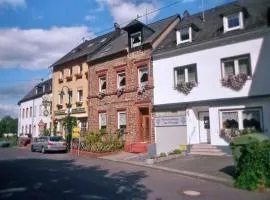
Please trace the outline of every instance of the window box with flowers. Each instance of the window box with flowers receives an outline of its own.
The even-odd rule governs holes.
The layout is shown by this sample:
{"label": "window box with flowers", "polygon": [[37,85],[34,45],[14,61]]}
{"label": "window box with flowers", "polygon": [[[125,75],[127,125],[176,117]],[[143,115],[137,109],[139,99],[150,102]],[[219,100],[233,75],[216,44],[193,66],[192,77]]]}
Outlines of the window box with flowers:
{"label": "window box with flowers", "polygon": [[105,97],[105,91],[103,90],[101,90],[97,95],[98,98],[101,99]]}
{"label": "window box with flowers", "polygon": [[63,104],[58,104],[56,105],[58,109],[62,109],[63,108]]}
{"label": "window box with flowers", "polygon": [[76,104],[77,107],[81,107],[83,104],[83,102],[81,101],[77,101]]}
{"label": "window box with flowers", "polygon": [[250,56],[248,55],[242,55],[244,56],[239,56],[235,57],[222,59],[222,72],[223,76],[221,80],[221,83],[223,87],[231,88],[233,90],[238,91],[242,89],[249,77],[251,77],[251,71]]}
{"label": "window box with flowers", "polygon": [[66,77],[66,81],[72,81],[72,76],[70,75]]}
{"label": "window box with flowers", "polygon": [[77,73],[74,75],[76,78],[77,79],[81,79],[82,77],[82,73]]}
{"label": "window box with flowers", "polygon": [[197,86],[197,71],[196,64],[192,64],[188,65],[177,67],[174,69],[175,87],[176,90],[186,95],[188,95],[195,86]]}
{"label": "window box with flowers", "polygon": [[118,88],[116,93],[119,98],[124,92],[124,87],[119,87],[121,88]]}
{"label": "window box with flowers", "polygon": [[58,82],[61,83],[63,83],[63,78],[58,78]]}
{"label": "window box with flowers", "polygon": [[66,103],[66,107],[69,108],[73,107],[72,106],[72,104],[70,103]]}
{"label": "window box with flowers", "polygon": [[146,89],[146,85],[140,85],[137,89],[137,93],[138,95],[142,95],[145,91]]}

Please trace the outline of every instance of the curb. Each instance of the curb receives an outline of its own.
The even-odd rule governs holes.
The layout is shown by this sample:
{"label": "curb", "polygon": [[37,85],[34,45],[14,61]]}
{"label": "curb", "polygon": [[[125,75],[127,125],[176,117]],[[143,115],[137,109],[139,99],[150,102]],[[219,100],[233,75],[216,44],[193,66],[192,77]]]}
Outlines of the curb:
{"label": "curb", "polygon": [[111,159],[99,157],[98,159],[108,160],[111,161],[123,163],[131,165],[140,166],[153,169],[160,170],[167,172],[174,173],[198,179],[206,180],[220,183],[232,186],[233,182],[225,178],[223,178],[206,174],[194,172],[183,170],[174,169],[165,167],[158,166],[153,164],[147,164],[139,162],[134,161],[130,161]]}

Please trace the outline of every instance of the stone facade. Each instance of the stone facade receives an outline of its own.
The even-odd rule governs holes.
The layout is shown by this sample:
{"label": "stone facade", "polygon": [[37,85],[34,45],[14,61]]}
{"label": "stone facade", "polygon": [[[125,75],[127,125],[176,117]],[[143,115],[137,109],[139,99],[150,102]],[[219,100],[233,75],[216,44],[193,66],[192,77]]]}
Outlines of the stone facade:
{"label": "stone facade", "polygon": [[[79,125],[82,129],[86,125],[88,114],[87,104],[88,86],[88,65],[86,62],[86,57],[82,57],[75,60],[65,63],[60,66],[54,67],[53,76],[53,106],[52,104],[53,112],[53,119],[57,119],[59,120],[65,117],[68,113],[68,108],[71,114],[70,115],[78,118]],[[59,101],[59,95],[62,90],[64,90],[63,101],[62,105]],[[63,134],[64,130],[60,123],[58,123],[57,131]],[[78,90],[83,90],[82,100],[79,102],[78,95]],[[68,106],[69,100],[68,90],[71,90],[72,92],[71,104]],[[72,68],[72,72],[71,77],[69,71],[70,68]],[[80,72],[79,68],[80,64],[82,66],[82,70]],[[63,69],[63,76],[60,75]],[[70,76],[70,79],[68,78]]]}
{"label": "stone facade", "polygon": [[[135,51],[105,60],[102,60],[102,63],[89,63],[89,86],[89,106],[88,104],[89,113],[88,122],[90,130],[99,130],[99,112],[106,112],[107,116],[107,131],[114,132],[118,130],[118,111],[126,111],[126,122],[125,137],[127,142],[143,142],[154,143],[154,138],[153,129],[151,121],[151,115],[153,96],[153,78],[151,56],[151,48],[146,49],[140,48]],[[148,69],[148,82],[143,93],[138,95],[139,80],[138,76],[139,68],[146,65]],[[120,72],[125,72],[126,80],[125,90],[121,96],[117,96],[117,74]],[[146,125],[149,126],[148,135],[142,135],[141,130],[142,123],[140,117],[140,109],[144,109],[149,117],[149,120]],[[98,98],[99,88],[99,76],[106,76],[107,86],[104,98]]]}

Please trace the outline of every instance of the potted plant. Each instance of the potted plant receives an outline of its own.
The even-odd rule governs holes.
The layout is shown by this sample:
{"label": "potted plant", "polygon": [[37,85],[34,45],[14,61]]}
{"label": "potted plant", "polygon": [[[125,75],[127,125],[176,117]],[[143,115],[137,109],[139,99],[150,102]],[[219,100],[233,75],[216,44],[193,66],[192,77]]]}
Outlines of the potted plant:
{"label": "potted plant", "polygon": [[181,82],[177,83],[176,88],[178,91],[184,93],[186,95],[188,95],[195,86],[197,85],[195,81],[190,81],[188,82]]}
{"label": "potted plant", "polygon": [[105,91],[103,90],[99,92],[97,96],[100,100],[101,99],[105,96]]}
{"label": "potted plant", "polygon": [[57,104],[57,108],[60,109],[64,108],[63,107],[63,105],[61,104]]}
{"label": "potted plant", "polygon": [[70,103],[66,103],[66,107],[69,108],[73,107],[72,106],[72,104]]}
{"label": "potted plant", "polygon": [[118,97],[120,97],[124,92],[124,87],[121,87],[117,89],[117,93],[116,91]]}
{"label": "potted plant", "polygon": [[142,95],[145,91],[146,90],[146,86],[144,85],[142,85],[137,88],[137,93],[138,95]]}
{"label": "potted plant", "polygon": [[248,77],[246,74],[242,73],[235,75],[229,75],[225,77],[221,80],[222,86],[225,87],[230,88],[236,91],[241,90],[239,89],[243,89],[242,88],[246,82]]}

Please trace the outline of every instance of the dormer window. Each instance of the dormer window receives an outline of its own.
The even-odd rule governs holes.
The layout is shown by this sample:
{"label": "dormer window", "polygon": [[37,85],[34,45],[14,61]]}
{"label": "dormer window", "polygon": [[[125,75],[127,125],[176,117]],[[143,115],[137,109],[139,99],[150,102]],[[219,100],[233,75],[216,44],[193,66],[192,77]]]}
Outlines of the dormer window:
{"label": "dormer window", "polygon": [[138,32],[134,33],[130,35],[131,45],[132,48],[135,47],[142,45],[141,44],[142,39],[141,32]]}
{"label": "dormer window", "polygon": [[241,12],[237,13],[231,15],[225,16],[223,18],[224,28],[224,32],[232,31],[233,30],[242,29],[244,28],[243,21],[243,13]]}
{"label": "dormer window", "polygon": [[180,43],[191,42],[192,40],[192,31],[191,27],[187,27],[189,28],[185,28],[177,31],[176,33],[177,41],[177,45],[182,44]]}

